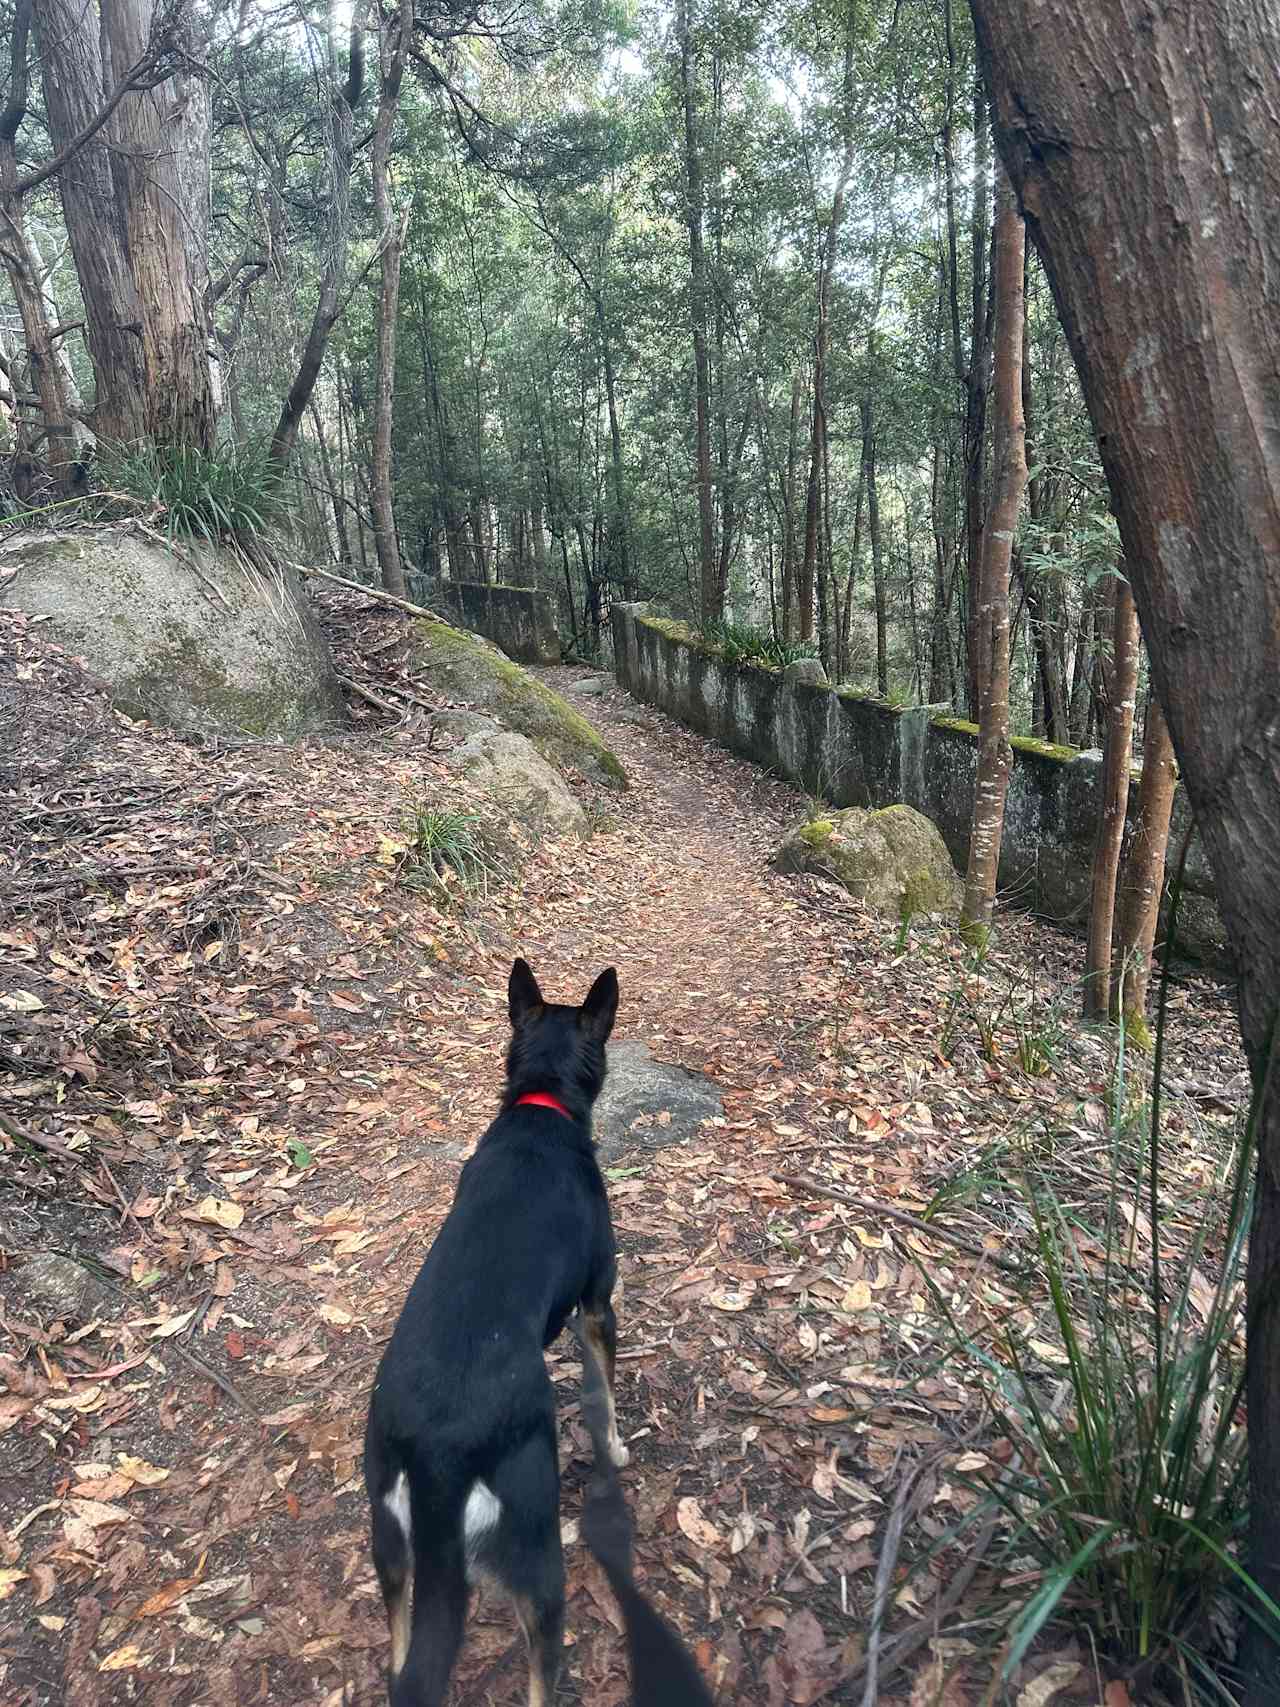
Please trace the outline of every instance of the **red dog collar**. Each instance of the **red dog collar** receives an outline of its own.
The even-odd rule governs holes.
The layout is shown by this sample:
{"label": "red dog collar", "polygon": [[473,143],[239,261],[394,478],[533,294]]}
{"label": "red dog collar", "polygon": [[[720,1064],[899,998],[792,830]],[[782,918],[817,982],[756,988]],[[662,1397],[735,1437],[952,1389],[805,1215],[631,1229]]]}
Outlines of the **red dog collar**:
{"label": "red dog collar", "polygon": [[513,1107],[528,1105],[549,1108],[569,1119],[573,1118],[569,1110],[558,1100],[548,1093],[541,1092],[523,1094],[514,1102]]}

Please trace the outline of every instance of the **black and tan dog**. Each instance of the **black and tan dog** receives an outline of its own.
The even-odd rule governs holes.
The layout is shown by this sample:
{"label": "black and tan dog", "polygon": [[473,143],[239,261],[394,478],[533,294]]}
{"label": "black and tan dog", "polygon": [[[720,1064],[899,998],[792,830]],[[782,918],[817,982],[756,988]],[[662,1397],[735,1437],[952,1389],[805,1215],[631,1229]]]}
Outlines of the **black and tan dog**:
{"label": "black and tan dog", "polygon": [[553,1392],[542,1354],[571,1316],[582,1347],[586,1381],[603,1413],[599,1447],[617,1465],[625,1464],[613,1403],[615,1245],[606,1191],[591,1140],[591,1111],[605,1077],[605,1045],[616,1016],[619,989],[613,968],[599,976],[581,1007],[546,1003],[526,962],[515,961],[508,986],[512,1034],[501,1110],[462,1170],[453,1205],[413,1285],[377,1373],[366,1432],[365,1475],[372,1511],[373,1554],[391,1628],[392,1707],[441,1707],[462,1637],[470,1583],[482,1576],[497,1581],[512,1597],[529,1645],[529,1707],[550,1707],[561,1662],[564,1591],[559,1522],[559,1476]]}

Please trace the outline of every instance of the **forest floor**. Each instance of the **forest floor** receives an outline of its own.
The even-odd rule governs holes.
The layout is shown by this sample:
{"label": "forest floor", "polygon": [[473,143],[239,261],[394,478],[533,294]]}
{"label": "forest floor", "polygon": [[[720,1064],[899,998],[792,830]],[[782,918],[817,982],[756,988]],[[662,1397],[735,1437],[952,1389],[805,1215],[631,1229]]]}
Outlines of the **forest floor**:
{"label": "forest floor", "polygon": [[[981,978],[941,928],[899,933],[823,882],[776,875],[768,858],[805,799],[616,691],[576,702],[625,762],[630,791],[592,796],[593,836],[526,847],[485,895],[447,897],[404,881],[402,816],[413,800],[458,798],[421,710],[294,747],[190,741],[114,716],[102,692],[27,619],[3,617],[0,652],[0,808],[8,813],[0,879],[0,1170],[0,1702],[5,1707],[380,1702],[387,1641],[367,1546],[359,1444],[376,1356],[499,1091],[507,970],[520,952],[555,998],[578,1000],[601,967],[616,964],[623,994],[618,1033],[717,1081],[725,1113],[687,1145],[638,1150],[610,1173],[621,1255],[619,1400],[642,1583],[687,1634],[721,1702],[764,1707],[860,1700],[877,1565],[893,1592],[879,1701],[960,1707],[981,1695],[980,1628],[937,1637],[973,1611],[955,1585],[968,1545],[927,1551],[974,1499],[962,1477],[1002,1451],[984,1435],[980,1379],[950,1361],[927,1281],[969,1316],[1038,1315],[1030,1220],[1016,1181],[1033,1159],[1088,1219],[1106,1152],[1113,1039],[1076,1023],[1079,942],[1023,916],[1006,915]],[[1246,1085],[1225,991],[1204,977],[1178,983],[1170,1006],[1169,1238],[1196,1226]],[[574,1525],[589,1456],[569,1345],[550,1360],[561,1387],[570,1642],[562,1700],[609,1707],[628,1699],[617,1613]],[[472,1613],[455,1699],[478,1706],[523,1700],[523,1660],[507,1610],[487,1598]],[[1097,1701],[1102,1685],[1088,1652],[1046,1644],[1014,1678],[1010,1701]],[[329,608],[346,667],[392,668],[397,621],[340,601]],[[918,1223],[939,1191],[956,1192],[931,1231]]]}

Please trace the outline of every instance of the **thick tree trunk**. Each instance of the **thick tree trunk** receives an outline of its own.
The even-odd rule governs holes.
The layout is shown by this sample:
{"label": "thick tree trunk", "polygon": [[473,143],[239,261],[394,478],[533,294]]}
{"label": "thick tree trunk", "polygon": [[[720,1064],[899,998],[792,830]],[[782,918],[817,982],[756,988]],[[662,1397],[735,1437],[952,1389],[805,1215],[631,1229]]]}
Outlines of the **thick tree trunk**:
{"label": "thick tree trunk", "polygon": [[982,951],[987,945],[994,907],[1011,753],[1009,742],[1009,589],[1013,542],[1026,476],[1021,390],[1024,248],[1023,224],[1010,185],[1002,174],[997,193],[994,252],[995,336],[994,485],[990,517],[984,536],[976,630],[988,674],[981,684],[980,731],[974,808],[961,922],[964,940]]}
{"label": "thick tree trunk", "polygon": [[1113,923],[1119,870],[1127,815],[1139,650],[1138,624],[1131,586],[1123,576],[1116,580],[1112,629],[1112,651],[1101,794],[1093,860],[1083,1006],[1086,1017],[1104,1017],[1110,1012]]}
{"label": "thick tree trunk", "polygon": [[[101,438],[127,442],[152,436],[207,444],[212,439],[213,405],[203,293],[208,278],[192,278],[184,234],[184,182],[189,187],[182,142],[191,143],[188,126],[166,127],[178,85],[172,81],[124,98],[107,123],[72,153],[57,176],[85,312],[85,333],[97,383],[93,428]],[[49,135],[59,155],[101,114],[115,85],[147,48],[153,11],[146,0],[128,0],[103,12],[102,23],[77,0],[37,0],[36,17]]]}
{"label": "thick tree trunk", "polygon": [[[208,116],[204,90],[167,82],[126,96],[105,127],[111,146],[117,205],[122,215],[125,250],[142,311],[141,340],[145,433],[155,441],[210,449],[217,421],[209,358],[210,331],[204,303],[208,283],[206,235],[188,237],[186,226],[191,219],[207,234],[209,195],[207,184],[208,146],[203,123],[182,122],[193,102],[196,115]],[[114,0],[101,11],[104,88],[109,92],[146,56],[159,8],[150,0]]]}
{"label": "thick tree trunk", "polygon": [[[1260,1094],[1258,1179],[1248,1276],[1248,1402],[1252,1573],[1273,1600],[1280,1600],[1280,1079],[1270,1073],[1280,976],[1280,414],[1275,377],[1280,368],[1280,23],[1271,0],[1166,0],[1158,8],[1128,0],[1102,8],[1079,0],[971,0],[982,58],[995,103],[997,138],[1048,274],[1098,437],[1152,668],[1240,970],[1239,1002],[1243,1040]],[[1280,1651],[1250,1624],[1246,1626],[1250,1707],[1274,1703]]]}
{"label": "thick tree trunk", "polygon": [[1149,1047],[1150,1035],[1146,1020],[1146,1005],[1159,917],[1176,780],[1173,747],[1166,720],[1158,701],[1153,697],[1148,701],[1142,768],[1129,851],[1122,876],[1117,918],[1115,966],[1112,989],[1113,1007],[1123,1019],[1127,1035],[1140,1049]]}
{"label": "thick tree trunk", "polygon": [[680,52],[680,81],[684,123],[685,217],[690,259],[690,301],[695,378],[695,478],[699,510],[700,616],[705,625],[723,617],[723,600],[719,596],[714,541],[714,496],[712,482],[710,434],[710,376],[707,343],[707,307],[708,289],[704,239],[705,200],[701,146],[698,130],[696,77],[690,21],[690,0],[680,0],[677,17]]}

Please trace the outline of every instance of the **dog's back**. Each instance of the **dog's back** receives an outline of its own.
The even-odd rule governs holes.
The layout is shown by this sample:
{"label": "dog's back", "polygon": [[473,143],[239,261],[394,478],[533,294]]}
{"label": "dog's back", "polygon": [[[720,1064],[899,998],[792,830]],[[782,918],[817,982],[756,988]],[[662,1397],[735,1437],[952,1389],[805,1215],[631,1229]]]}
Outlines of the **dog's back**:
{"label": "dog's back", "polygon": [[511,987],[512,1038],[503,1107],[461,1173],[454,1203],[413,1286],[378,1371],[366,1430],[365,1473],[372,1508],[374,1557],[392,1628],[392,1701],[396,1707],[436,1707],[443,1701],[462,1632],[469,1579],[494,1574],[512,1594],[531,1648],[531,1704],[548,1699],[559,1661],[563,1598],[554,1401],[542,1354],[576,1308],[607,1325],[611,1354],[614,1247],[605,1188],[590,1140],[590,1110],[604,1077],[604,1046],[617,1004],[616,978],[604,974],[581,1009],[545,1004],[524,962],[516,962]]}

